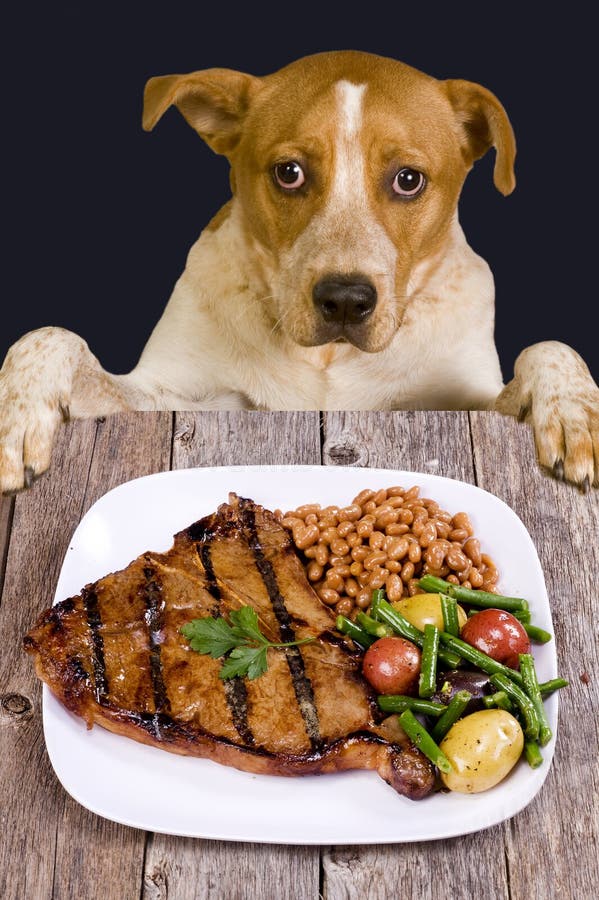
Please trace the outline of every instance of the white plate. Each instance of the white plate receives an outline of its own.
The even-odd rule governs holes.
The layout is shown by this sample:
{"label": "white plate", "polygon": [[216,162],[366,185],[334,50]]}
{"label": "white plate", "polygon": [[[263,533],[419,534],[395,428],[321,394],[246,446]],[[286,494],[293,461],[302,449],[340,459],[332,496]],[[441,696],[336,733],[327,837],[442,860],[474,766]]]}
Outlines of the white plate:
{"label": "white plate", "polygon": [[[290,778],[247,774],[206,760],[178,756],[140,744],[97,727],[88,732],[83,721],[66,711],[44,686],[44,729],[48,753],[57,775],[70,795],[89,810],[117,822],[153,831],[205,838],[295,844],[362,844],[429,840],[469,833],[501,822],[525,808],[541,787],[550,766],[555,739],[543,750],[544,764],[534,771],[522,760],[506,780],[492,790],[478,795],[438,794],[416,803],[399,796],[375,773],[360,771],[333,775]],[[504,593],[528,598],[535,623],[553,633],[549,604],[539,560],[528,532],[513,511],[495,496],[469,484],[427,474],[372,469],[282,466],[202,468],[156,474],[125,483],[102,497],[86,514],[75,533],[65,559],[57,587],[55,602],[78,593],[83,585],[123,567],[145,550],[168,550],[173,534],[214,510],[232,490],[270,508],[291,508],[308,501],[345,504],[364,487],[420,484],[423,496],[434,498],[449,512],[468,511],[481,543],[498,564]],[[556,675],[555,645],[535,646],[538,675],[544,681]],[[557,695],[546,702],[553,733],[557,726]]]}

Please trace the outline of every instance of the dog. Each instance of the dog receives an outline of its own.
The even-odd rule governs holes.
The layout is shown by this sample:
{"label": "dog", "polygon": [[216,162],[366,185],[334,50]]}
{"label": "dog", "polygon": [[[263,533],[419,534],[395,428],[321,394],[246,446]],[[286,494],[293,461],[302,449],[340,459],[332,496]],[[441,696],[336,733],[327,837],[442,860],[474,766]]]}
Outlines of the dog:
{"label": "dog", "polygon": [[216,409],[494,409],[532,422],[540,465],[584,489],[599,484],[599,390],[582,359],[564,343],[543,341],[524,350],[516,361],[514,378],[504,387],[494,340],[494,285],[489,267],[468,245],[458,222],[457,207],[462,183],[476,159],[495,147],[494,184],[504,196],[514,189],[515,136],[503,106],[487,88],[465,80],[437,80],[401,62],[357,51],[338,51],[303,58],[264,78],[222,68],[151,78],[145,88],[143,128],[150,131],[173,104],[210,147],[230,160],[232,197],[209,224],[190,251],[185,269],[134,371],[121,377],[106,373],[80,336],[60,328],[44,327],[25,335],[10,349],[0,373],[0,491],[19,492],[49,467],[54,437],[61,421],[131,410]]}

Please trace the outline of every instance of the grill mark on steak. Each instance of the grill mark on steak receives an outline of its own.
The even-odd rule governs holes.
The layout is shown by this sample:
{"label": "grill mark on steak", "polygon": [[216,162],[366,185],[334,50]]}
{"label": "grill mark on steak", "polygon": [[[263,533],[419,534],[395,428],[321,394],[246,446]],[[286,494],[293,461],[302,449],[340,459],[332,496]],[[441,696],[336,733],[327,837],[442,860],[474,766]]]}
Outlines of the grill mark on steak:
{"label": "grill mark on steak", "polygon": [[154,698],[155,713],[170,712],[170,704],[167,694],[163,676],[161,658],[162,630],[164,626],[164,602],[162,596],[162,586],[156,571],[152,567],[146,566],[143,571],[146,581],[144,593],[144,599],[147,611],[145,617],[148,628],[149,643],[150,673]]}
{"label": "grill mark on steak", "polygon": [[[240,498],[239,505],[241,522],[248,536],[248,544],[253,553],[256,565],[264,583],[276,618],[279,625],[282,642],[292,642],[296,639],[291,617],[286,607],[284,599],[280,592],[276,576],[270,561],[266,558],[258,537],[255,514],[255,506],[253,502]],[[298,647],[285,648],[285,653],[292,680],[294,691],[313,751],[318,751],[322,745],[319,720],[312,684],[306,673],[303,657]]]}
{"label": "grill mark on steak", "polygon": [[92,643],[92,660],[94,676],[94,692],[97,702],[101,705],[106,702],[108,695],[108,685],[105,666],[103,637],[100,631],[102,622],[99,610],[97,594],[93,588],[84,588],[81,593]]}
{"label": "grill mark on steak", "polygon": [[[242,740],[250,746],[254,746],[255,740],[248,721],[248,699],[246,686],[242,678],[237,677],[222,681],[227,705],[231,713],[233,724]],[[210,544],[213,534],[205,530],[202,536],[202,543],[196,548],[206,575],[206,586],[209,592],[216,602],[212,613],[213,617],[219,617],[221,613],[221,603],[222,597],[220,588],[217,583],[211,556],[211,549]]]}

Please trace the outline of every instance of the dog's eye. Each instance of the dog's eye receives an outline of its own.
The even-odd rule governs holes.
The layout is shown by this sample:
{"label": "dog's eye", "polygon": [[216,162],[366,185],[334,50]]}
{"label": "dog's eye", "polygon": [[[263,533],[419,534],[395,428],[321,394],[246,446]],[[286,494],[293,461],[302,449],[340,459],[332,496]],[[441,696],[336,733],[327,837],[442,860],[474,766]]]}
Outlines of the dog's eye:
{"label": "dog's eye", "polygon": [[420,171],[405,167],[400,170],[395,176],[393,180],[392,187],[395,193],[402,197],[409,198],[414,197],[421,192],[425,184],[425,177]]}
{"label": "dog's eye", "polygon": [[275,179],[279,186],[286,190],[293,190],[297,189],[303,185],[305,181],[305,175],[300,165],[294,159],[276,164],[274,168]]}

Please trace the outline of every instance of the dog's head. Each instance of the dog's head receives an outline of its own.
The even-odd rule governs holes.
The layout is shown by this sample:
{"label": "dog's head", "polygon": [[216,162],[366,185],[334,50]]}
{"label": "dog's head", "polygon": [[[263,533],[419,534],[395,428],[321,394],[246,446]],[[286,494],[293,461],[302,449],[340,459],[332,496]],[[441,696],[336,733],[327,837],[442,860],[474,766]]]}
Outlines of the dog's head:
{"label": "dog's head", "polygon": [[507,115],[496,97],[485,88],[463,80],[439,81],[399,62],[360,52],[335,52],[306,57],[263,79],[224,68],[149,79],[145,93],[144,128],[150,131],[172,103],[214,151],[228,156],[232,167],[232,186],[243,215],[243,226],[262,266],[278,323],[298,344],[312,346],[343,339],[366,351],[376,352],[386,347],[399,327],[419,269],[442,252],[454,216],[461,187],[469,168],[493,145],[496,150],[494,183],[504,195],[514,190],[515,141]]}

